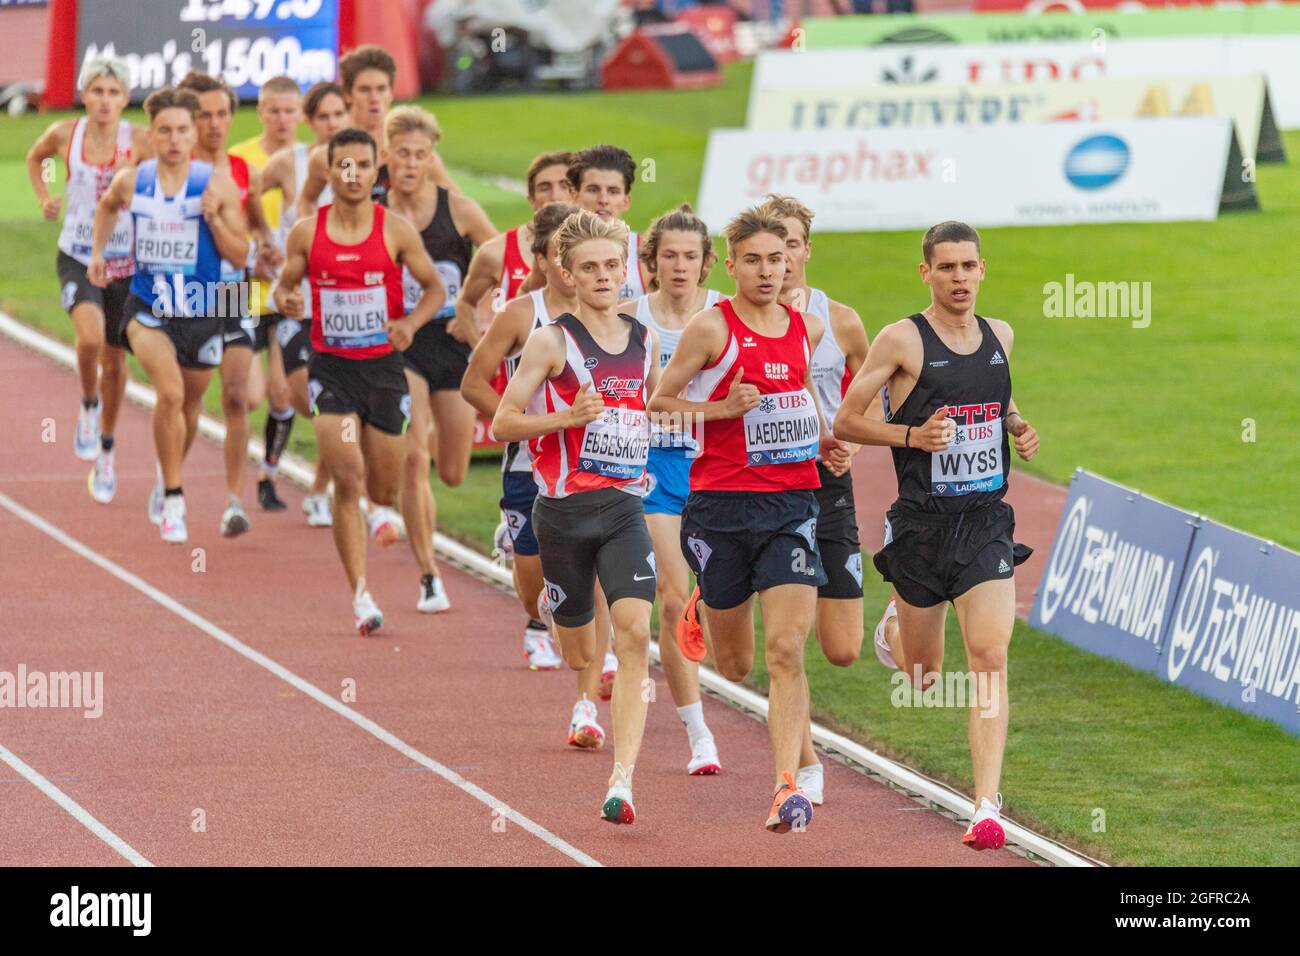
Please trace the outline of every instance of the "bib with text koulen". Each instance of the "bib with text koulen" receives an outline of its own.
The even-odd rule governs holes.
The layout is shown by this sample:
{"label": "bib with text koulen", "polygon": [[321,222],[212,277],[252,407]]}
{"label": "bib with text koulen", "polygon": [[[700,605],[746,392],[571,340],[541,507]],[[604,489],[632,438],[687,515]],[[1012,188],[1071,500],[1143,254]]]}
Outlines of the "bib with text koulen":
{"label": "bib with text koulen", "polygon": [[583,431],[579,460],[580,470],[620,480],[637,478],[645,469],[650,441],[649,418],[643,410],[610,406],[606,408],[602,416],[586,426]]}
{"label": "bib with text koulen", "polygon": [[155,219],[140,215],[136,220],[135,253],[137,268],[149,274],[172,274],[193,275],[197,266],[199,241],[199,219]]}
{"label": "bib with text koulen", "polygon": [[946,451],[931,453],[931,490],[934,495],[948,497],[996,490],[1003,485],[1002,451],[1003,435],[1001,417],[989,421],[967,424],[957,424],[954,438]]}
{"label": "bib with text koulen", "polygon": [[321,313],[320,320],[323,340],[326,346],[336,349],[356,349],[385,344],[388,340],[386,328],[388,317],[386,289],[383,285],[359,289],[327,289],[320,292]]}
{"label": "bib with text koulen", "polygon": [[759,404],[745,414],[743,418],[747,466],[755,466],[798,462],[814,459],[818,452],[820,437],[820,422],[811,394],[806,388],[793,391],[765,394],[761,396]]}

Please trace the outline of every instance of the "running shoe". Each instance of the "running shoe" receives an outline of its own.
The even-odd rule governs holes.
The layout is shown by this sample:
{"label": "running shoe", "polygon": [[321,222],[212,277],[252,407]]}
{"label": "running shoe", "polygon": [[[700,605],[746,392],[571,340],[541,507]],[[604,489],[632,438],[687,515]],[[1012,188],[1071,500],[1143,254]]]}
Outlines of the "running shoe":
{"label": "running shoe", "polygon": [[552,641],[549,632],[544,629],[526,627],[523,640],[524,654],[530,670],[539,670],[550,671],[560,669],[563,662]]}
{"label": "running shoe", "polygon": [[612,696],[613,683],[618,667],[618,659],[614,653],[607,651],[604,658],[599,691],[600,700],[610,700]]}
{"label": "running shoe", "polygon": [[156,525],[161,523],[163,516],[164,496],[164,483],[160,465],[156,464],[156,480],[148,500],[148,512],[150,521]]}
{"label": "running shoe", "polygon": [[804,830],[813,818],[813,806],[805,793],[798,788],[792,775],[787,771],[783,776],[785,781],[775,794],[765,826],[769,831],[777,833],[786,833],[793,829]]}
{"label": "running shoe", "polygon": [[886,625],[889,620],[897,617],[896,596],[892,594],[883,615],[875,628],[874,639],[874,647],[877,658],[886,667],[895,670],[899,669],[894,659],[885,634]]}
{"label": "running shoe", "polygon": [[688,767],[688,774],[698,776],[719,774],[721,770],[719,757],[715,742],[712,736],[698,738],[692,745],[692,755]]}
{"label": "running shoe", "polygon": [[269,477],[264,477],[259,480],[257,493],[259,504],[264,511],[276,512],[286,510],[287,506],[284,501],[279,498],[276,490],[274,480]]}
{"label": "running shoe", "polygon": [[616,762],[612,782],[607,792],[600,815],[605,821],[617,824],[632,825],[635,820],[635,811],[632,800],[631,779],[633,767],[624,768],[622,764]]}
{"label": "running shoe", "polygon": [[76,428],[74,436],[74,452],[79,459],[89,461],[95,459],[100,447],[100,425],[101,405],[97,399],[95,405],[87,409],[83,403],[79,409]]}
{"label": "running shoe", "polygon": [[440,576],[421,576],[420,597],[417,604],[417,610],[424,613],[438,613],[448,610],[451,606]]}
{"label": "running shoe", "polygon": [[307,522],[310,527],[324,528],[332,526],[332,503],[329,494],[310,494],[303,499],[302,508],[307,517]]}
{"label": "running shoe", "polygon": [[597,721],[597,706],[584,696],[574,706],[569,730],[568,745],[582,749],[600,749],[603,745],[605,737],[603,729]]}
{"label": "running shoe", "polygon": [[355,628],[362,637],[367,636],[380,629],[383,624],[383,615],[373,600],[368,591],[364,591],[353,601],[354,621]]}
{"label": "running shoe", "polygon": [[390,508],[379,506],[373,506],[367,513],[366,518],[369,532],[377,544],[386,548],[398,542],[401,536],[397,521],[400,517]]}
{"label": "running shoe", "polygon": [[88,489],[93,499],[97,502],[104,504],[110,503],[115,496],[116,486],[114,451],[105,451],[101,449],[96,457],[95,462],[88,477]]}
{"label": "running shoe", "polygon": [[1005,832],[1000,821],[1000,811],[1002,807],[1002,797],[999,792],[996,796],[996,804],[987,798],[983,798],[968,829],[962,838],[963,844],[975,850],[1000,849],[1005,845]]}
{"label": "running shoe", "polygon": [[824,801],[824,768],[819,762],[805,767],[800,767],[796,774],[796,787],[804,792],[813,805],[818,806],[822,805]]}
{"label": "running shoe", "polygon": [[704,642],[702,627],[699,622],[697,604],[700,598],[700,590],[697,584],[683,611],[683,615],[676,625],[676,636],[678,647],[686,659],[695,662],[703,661],[708,652]]}
{"label": "running shoe", "polygon": [[235,537],[248,531],[250,527],[250,522],[240,502],[236,500],[231,499],[222,515],[220,523],[220,533],[225,537]]}
{"label": "running shoe", "polygon": [[171,495],[165,497],[159,526],[162,540],[169,543],[185,543],[187,539],[187,530],[185,518],[186,510],[183,495]]}

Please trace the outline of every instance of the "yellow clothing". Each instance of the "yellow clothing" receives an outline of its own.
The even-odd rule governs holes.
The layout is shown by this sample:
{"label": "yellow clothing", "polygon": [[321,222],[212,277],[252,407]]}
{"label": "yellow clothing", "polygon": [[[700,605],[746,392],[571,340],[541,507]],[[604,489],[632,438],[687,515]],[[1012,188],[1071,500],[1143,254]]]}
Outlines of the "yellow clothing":
{"label": "yellow clothing", "polygon": [[[227,153],[243,158],[260,172],[265,166],[269,159],[258,136],[243,141],[229,148]],[[261,315],[273,312],[269,299],[271,284],[264,280],[257,279],[252,281],[250,289],[250,309],[253,314]],[[261,199],[263,211],[268,224],[273,233],[277,231],[279,224],[282,200],[282,191],[277,188],[268,192],[263,192]]]}

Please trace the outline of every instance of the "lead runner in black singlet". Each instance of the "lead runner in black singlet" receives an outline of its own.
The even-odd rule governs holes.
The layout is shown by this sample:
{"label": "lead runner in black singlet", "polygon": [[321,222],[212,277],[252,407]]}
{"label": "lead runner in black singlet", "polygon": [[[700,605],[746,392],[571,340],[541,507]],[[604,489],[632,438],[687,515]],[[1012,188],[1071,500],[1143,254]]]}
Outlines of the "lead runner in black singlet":
{"label": "lead runner in black singlet", "polygon": [[[932,227],[924,236],[920,275],[932,292],[928,309],[886,327],[875,340],[834,421],[835,436],[843,441],[891,446],[900,494],[886,517],[885,546],[875,556],[875,566],[896,591],[878,633],[877,652],[883,662],[899,667],[920,688],[941,677],[947,604],[955,604],[976,689],[969,725],[977,810],[963,841],[974,849],[999,848],[1006,839],[997,815],[1002,801],[997,791],[1007,731],[1007,652],[1015,616],[1014,568],[1030,551],[1013,543],[1014,513],[1005,500],[1012,435],[1020,458],[1030,460],[1039,448],[1036,432],[1017,411],[1012,396],[1009,364],[1014,337],[1008,323],[975,315],[975,299],[985,271],[976,230],[952,220]],[[866,415],[873,398],[884,389],[884,421]]]}

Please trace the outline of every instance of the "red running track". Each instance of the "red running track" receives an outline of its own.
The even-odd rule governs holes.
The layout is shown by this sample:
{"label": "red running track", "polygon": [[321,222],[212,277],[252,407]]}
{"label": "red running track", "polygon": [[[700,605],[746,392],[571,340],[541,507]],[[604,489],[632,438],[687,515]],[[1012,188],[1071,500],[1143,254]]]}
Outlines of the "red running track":
{"label": "red running track", "polygon": [[[717,778],[688,778],[686,740],[661,673],[635,778],[638,822],[617,828],[597,819],[613,754],[578,752],[563,746],[576,681],[568,672],[532,673],[522,665],[520,613],[513,598],[449,566],[444,571],[453,611],[431,618],[414,611],[418,577],[405,547],[370,552],[372,590],[388,618],[379,636],[362,640],[351,631],[347,589],[328,532],[306,527],[297,489],[284,485],[289,511],[275,516],[252,510],[252,532],[232,541],[217,535],[222,490],[220,449],[200,437],[184,469],[191,538],[185,547],[163,545],[144,513],[154,465],[148,413],[128,404],[118,429],[119,490],[115,503],[97,506],[85,491],[88,466],[70,451],[76,404],[74,376],[40,356],[0,339],[0,493],[92,552],[88,557],[0,506],[0,670],[103,672],[103,716],[58,709],[0,709],[0,742],[147,859],[158,865],[574,864],[591,860],[610,865],[1028,865],[1010,852],[976,854],[960,845],[961,826],[833,761],[827,761],[827,800],[806,833],[775,836],[761,828],[771,789],[766,726],[710,697],[704,703],[726,767]],[[125,859],[9,767],[0,764],[0,865],[59,864],[118,865]],[[122,579],[125,575],[192,613],[188,620]],[[53,418],[58,441],[42,442],[45,420]],[[339,701],[348,680],[355,686],[355,704]],[[206,569],[194,571],[195,548],[202,549]]]}

